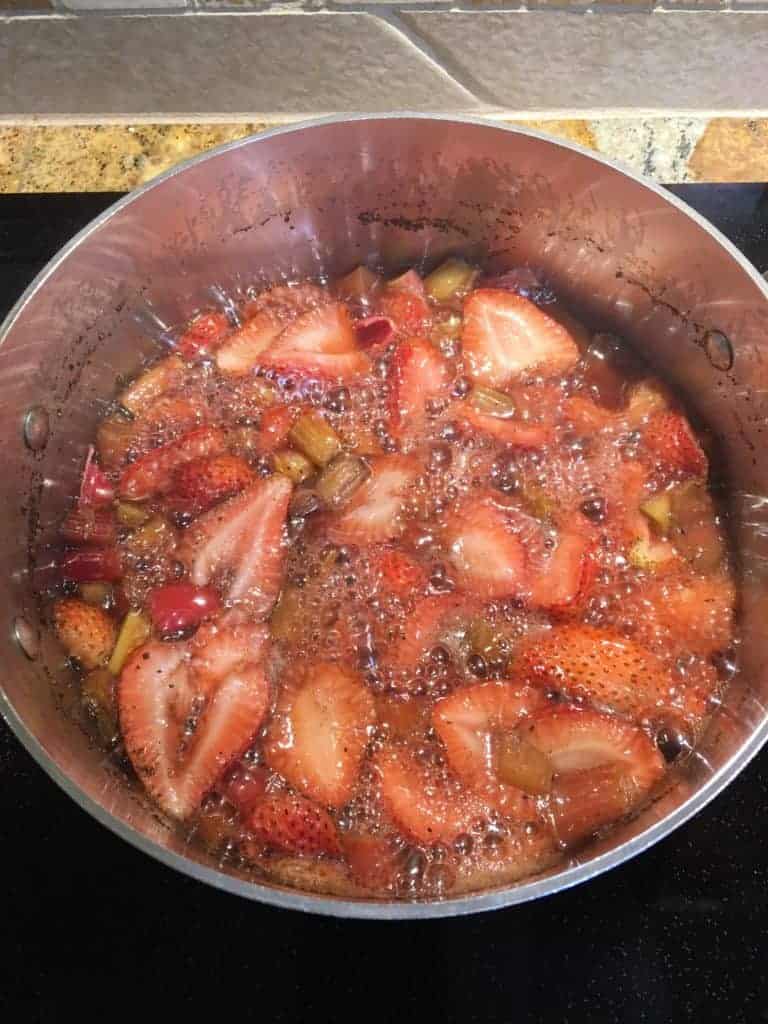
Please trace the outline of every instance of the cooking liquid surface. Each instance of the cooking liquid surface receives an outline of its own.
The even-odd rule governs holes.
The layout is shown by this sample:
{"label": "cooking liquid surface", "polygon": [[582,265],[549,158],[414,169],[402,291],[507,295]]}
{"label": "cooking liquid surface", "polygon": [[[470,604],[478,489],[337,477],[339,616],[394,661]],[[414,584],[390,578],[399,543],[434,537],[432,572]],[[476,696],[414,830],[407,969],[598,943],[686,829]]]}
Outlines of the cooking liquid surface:
{"label": "cooking liquid surface", "polygon": [[534,272],[520,269],[493,280],[454,260],[422,280],[413,270],[390,282],[361,269],[329,285],[298,283],[244,298],[230,315],[208,309],[175,335],[173,348],[122,390],[100,427],[71,511],[63,524],[62,587],[51,612],[62,643],[81,671],[83,703],[94,729],[188,837],[263,877],[320,891],[412,899],[436,898],[511,881],[547,868],[647,802],[691,750],[732,667],[734,589],[724,532],[708,488],[707,448],[673,397],[618,339],[588,331],[565,311]]}

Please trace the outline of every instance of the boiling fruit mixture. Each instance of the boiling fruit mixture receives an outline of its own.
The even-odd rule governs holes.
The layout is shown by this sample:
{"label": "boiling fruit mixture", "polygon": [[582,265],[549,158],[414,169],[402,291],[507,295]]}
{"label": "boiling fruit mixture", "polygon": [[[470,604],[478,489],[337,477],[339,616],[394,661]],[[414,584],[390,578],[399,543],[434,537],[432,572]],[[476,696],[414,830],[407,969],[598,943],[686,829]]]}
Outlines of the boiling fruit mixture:
{"label": "boiling fruit mixture", "polygon": [[55,630],[80,675],[82,702],[96,734],[189,840],[255,876],[320,891],[392,898],[436,898],[515,880],[548,867],[650,800],[694,745],[732,667],[734,586],[724,532],[708,486],[707,447],[670,394],[615,337],[590,332],[562,308],[537,274],[523,268],[492,278],[453,258],[423,278],[413,269],[390,281],[361,267],[336,282],[285,284],[245,295],[227,311],[202,311],[173,337],[172,347],[117,395],[86,457],[80,491],[62,525],[61,583],[51,610]]}

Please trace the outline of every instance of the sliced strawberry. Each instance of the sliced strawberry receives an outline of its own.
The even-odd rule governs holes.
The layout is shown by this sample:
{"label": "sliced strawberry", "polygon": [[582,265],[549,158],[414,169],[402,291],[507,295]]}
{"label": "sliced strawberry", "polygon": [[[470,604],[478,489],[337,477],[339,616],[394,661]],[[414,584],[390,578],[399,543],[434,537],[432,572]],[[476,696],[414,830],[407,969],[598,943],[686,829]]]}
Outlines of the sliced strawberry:
{"label": "sliced strawberry", "polygon": [[305,312],[286,327],[272,345],[261,357],[262,364],[284,370],[315,375],[325,378],[348,380],[366,372],[370,365],[368,359],[358,347],[353,325],[346,307],[340,303],[333,303]]}
{"label": "sliced strawberry", "polygon": [[648,518],[640,511],[640,506],[647,495],[650,475],[646,467],[638,461],[625,460],[614,463],[609,455],[606,461],[602,490],[607,500],[605,530],[613,534],[621,546],[630,546],[640,539],[650,539],[651,535]]}
{"label": "sliced strawberry", "polygon": [[394,326],[396,335],[404,336],[424,330],[430,321],[431,310],[425,298],[409,291],[387,288],[381,294],[376,305],[379,314],[386,317]]}
{"label": "sliced strawberry", "polygon": [[284,285],[277,285],[263,291],[255,297],[248,300],[243,309],[243,316],[248,319],[265,310],[278,314],[285,322],[312,309],[330,303],[332,299],[327,290],[320,286],[307,282],[300,282],[296,284]]}
{"label": "sliced strawberry", "polygon": [[528,740],[549,757],[558,776],[550,804],[557,832],[562,842],[573,842],[616,818],[624,815],[645,796],[664,774],[665,768],[663,758],[646,734],[639,729],[614,717],[589,710],[570,708],[556,708],[542,712],[521,728]]}
{"label": "sliced strawberry", "polygon": [[525,811],[526,797],[518,788],[499,781],[496,771],[494,740],[495,735],[510,732],[545,703],[543,695],[532,688],[505,682],[487,682],[463,688],[436,703],[433,710],[433,725],[445,748],[449,764],[467,785],[480,792],[495,806],[506,813],[518,816]]}
{"label": "sliced strawberry", "polygon": [[453,418],[465,423],[482,433],[493,437],[510,446],[532,449],[542,447],[551,442],[554,434],[553,427],[549,424],[532,422],[514,417],[507,419],[482,414],[469,402],[462,402],[451,414]]}
{"label": "sliced strawberry", "polygon": [[667,589],[660,607],[665,611],[668,628],[684,648],[702,654],[709,654],[727,647],[731,639],[736,595],[733,579],[724,572],[703,577],[695,577],[682,581],[680,586]]}
{"label": "sliced strawberry", "polygon": [[221,373],[231,376],[243,376],[259,365],[263,365],[265,352],[285,328],[285,321],[272,310],[264,309],[253,316],[223,342],[216,352],[216,366]]}
{"label": "sliced strawberry", "polygon": [[242,755],[260,726],[268,707],[270,686],[260,666],[251,665],[229,673],[206,701],[191,739],[185,735],[186,716],[195,708],[194,691],[190,684],[188,660],[189,645],[152,642],[138,649],[129,658],[121,675],[118,694],[121,729],[127,752],[141,781],[163,809],[174,817],[184,818],[194,811],[230,763]]}
{"label": "sliced strawberry", "polygon": [[354,326],[357,342],[360,348],[367,349],[386,345],[394,337],[396,330],[396,326],[393,320],[385,316],[372,316],[354,321]]}
{"label": "sliced strawberry", "polygon": [[207,694],[228,674],[244,663],[260,663],[269,639],[269,630],[262,624],[250,622],[228,622],[229,617],[225,616],[217,621],[204,623],[198,630],[190,643],[191,660],[190,665],[196,691]]}
{"label": "sliced strawberry", "polygon": [[568,372],[579,360],[579,349],[569,332],[530,301],[514,293],[492,289],[481,289],[472,292],[465,302],[462,344],[470,375],[474,379],[493,387],[501,387],[513,380],[533,374],[553,376]]}
{"label": "sliced strawberry", "polygon": [[201,516],[185,532],[178,556],[189,568],[191,582],[198,586],[206,586],[227,573],[229,581],[226,589],[228,603],[245,605],[255,616],[267,615],[279,592],[282,582],[286,550],[284,526],[293,485],[285,476],[276,475],[258,481],[245,491]]}
{"label": "sliced strawberry", "polygon": [[512,596],[524,590],[526,581],[525,552],[520,538],[512,531],[509,516],[488,498],[472,499],[450,516],[443,532],[443,540],[454,568],[459,585],[471,593],[487,599]]}
{"label": "sliced strawberry", "polygon": [[683,687],[677,684],[658,657],[638,644],[610,630],[583,625],[567,625],[555,629],[523,646],[519,651],[516,663],[523,677],[535,684],[561,691],[570,697],[591,701],[599,705],[609,707],[635,718],[654,713],[655,709],[674,708],[685,715],[700,716],[703,711],[699,695],[686,693]]}
{"label": "sliced strawberry", "polygon": [[477,822],[488,816],[489,808],[476,793],[463,787],[453,780],[439,777],[434,768],[417,760],[409,748],[392,745],[381,750],[375,757],[374,764],[378,774],[382,802],[397,827],[418,842],[429,844],[444,842],[451,843],[458,835],[470,831]]}
{"label": "sliced strawberry", "polygon": [[420,338],[410,338],[400,343],[391,364],[389,386],[389,432],[393,437],[402,439],[406,434],[411,438],[422,431],[427,421],[427,402],[447,397],[450,385],[450,372],[446,362],[428,341]]}
{"label": "sliced strawberry", "polygon": [[139,647],[129,658],[122,672],[118,688],[118,699],[121,734],[130,760],[139,778],[152,797],[171,815],[183,817],[187,810],[179,797],[174,776],[175,759],[181,740],[181,727],[172,710],[177,691],[187,689],[186,645],[155,642]]}
{"label": "sliced strawberry", "polygon": [[385,660],[394,667],[401,669],[415,668],[419,662],[438,642],[450,616],[464,606],[464,599],[454,594],[448,594],[428,598],[418,601],[413,613],[405,621],[403,637],[400,641],[390,645],[384,653]]}
{"label": "sliced strawberry", "polygon": [[340,543],[368,544],[381,543],[394,539],[401,535],[406,527],[404,513],[409,490],[420,473],[421,467],[417,461],[407,456],[389,455],[370,459],[371,474],[339,515],[327,520],[327,530],[330,538]]}
{"label": "sliced strawberry", "polygon": [[267,796],[256,806],[248,818],[246,825],[257,841],[280,850],[301,856],[313,856],[324,855],[334,858],[341,856],[341,847],[337,831],[332,819],[322,807],[299,795],[291,793],[276,793]]}
{"label": "sliced strawberry", "polygon": [[209,415],[209,409],[205,401],[200,396],[171,393],[163,395],[156,399],[133,421],[136,429],[136,441],[134,445],[135,450],[147,451],[151,448],[176,438],[204,424]]}
{"label": "sliced strawberry", "polygon": [[577,393],[566,399],[563,404],[563,415],[566,422],[570,424],[581,434],[591,434],[617,422],[617,412],[600,405],[588,396]]}
{"label": "sliced strawberry", "polygon": [[159,396],[130,421],[122,417],[113,416],[103,420],[98,430],[99,450],[102,461],[112,469],[120,467],[131,457],[139,457],[203,425],[207,419],[209,411],[202,399],[195,397],[183,397],[174,392]]}
{"label": "sliced strawberry", "polygon": [[[483,407],[483,390],[472,394],[466,401],[454,404],[449,411],[450,416],[466,423],[469,427],[495,438],[509,445],[522,448],[537,448],[548,444],[553,440],[556,426],[560,418],[564,392],[558,384],[549,382],[530,382],[503,389],[514,411],[506,415],[491,415],[491,411]],[[498,413],[504,410],[494,410]]]}
{"label": "sliced strawberry", "polygon": [[588,597],[597,575],[598,563],[596,558],[599,546],[599,541],[579,525],[571,525],[563,529],[556,547],[547,558],[532,567],[534,578],[532,588],[532,602],[535,606],[545,608],[556,613],[570,612],[582,607]]}
{"label": "sliced strawberry", "polygon": [[258,431],[254,444],[255,450],[262,454],[270,454],[286,444],[289,433],[301,410],[295,406],[276,405],[268,408],[261,415]]}
{"label": "sliced strawberry", "polygon": [[248,487],[254,480],[254,474],[247,462],[240,457],[226,453],[194,459],[179,466],[174,473],[172,485],[172,506],[178,512],[183,512],[194,515],[198,515]]}
{"label": "sliced strawberry", "polygon": [[630,390],[625,409],[621,418],[623,426],[628,430],[637,429],[647,424],[654,415],[669,410],[673,400],[669,392],[658,380],[649,379],[638,381]]}
{"label": "sliced strawberry", "polygon": [[140,458],[125,469],[120,480],[118,491],[121,496],[130,500],[143,500],[157,493],[165,493],[173,487],[174,474],[178,467],[197,458],[219,454],[225,450],[225,438],[221,430],[211,427],[203,427],[184,435],[176,440],[152,451]]}
{"label": "sliced strawberry", "polygon": [[663,759],[653,743],[642,730],[613,716],[592,710],[569,707],[553,707],[540,712],[519,728],[528,740],[549,757],[556,772],[562,774],[593,768],[601,765],[619,763],[625,766],[640,789],[646,790],[660,778],[664,771]]}
{"label": "sliced strawberry", "polygon": [[385,592],[392,593],[402,598],[408,598],[427,584],[427,574],[424,568],[399,549],[386,549],[377,560],[377,568],[381,575],[382,586]]}
{"label": "sliced strawberry", "polygon": [[252,742],[268,710],[270,697],[269,684],[263,666],[249,664],[228,674],[209,698],[194,734],[192,750],[185,759],[178,791],[182,806],[191,809],[196,808],[231,763],[242,755]]}
{"label": "sliced strawberry", "polygon": [[112,651],[116,637],[115,620],[102,609],[75,597],[66,597],[55,602],[53,609],[53,620],[56,634],[70,657],[76,658],[86,669],[92,669],[106,663]]}
{"label": "sliced strawberry", "polygon": [[303,676],[295,688],[287,687],[282,692],[265,741],[265,756],[270,766],[285,777],[294,787],[322,804],[337,807],[348,801],[353,790],[375,715],[373,698],[356,675],[333,662],[304,669]]}
{"label": "sliced strawberry", "polygon": [[185,331],[179,339],[177,345],[178,352],[187,362],[202,358],[208,358],[223,342],[226,337],[233,330],[226,315],[222,313],[208,313],[199,315],[192,320]]}
{"label": "sliced strawberry", "polygon": [[411,270],[389,282],[380,294],[376,303],[376,312],[391,319],[397,334],[404,336],[422,331],[431,318],[431,309],[428,302],[422,280],[415,270]]}
{"label": "sliced strawberry", "polygon": [[342,837],[341,842],[345,858],[349,866],[352,876],[363,886],[379,893],[392,889],[395,885],[398,871],[397,852],[389,837],[361,832],[347,832]]}
{"label": "sliced strawberry", "polygon": [[702,577],[688,571],[662,579],[652,578],[627,599],[623,607],[624,615],[634,623],[633,637],[639,642],[653,646],[672,643],[676,649],[706,657],[727,647],[731,643],[735,602],[735,589],[732,579],[724,572]]}
{"label": "sliced strawberry", "polygon": [[683,476],[704,479],[708,472],[708,460],[686,418],[674,412],[661,412],[653,415],[644,431],[642,440],[646,449],[653,459],[664,467],[675,471]]}
{"label": "sliced strawberry", "polygon": [[628,554],[630,564],[639,570],[657,575],[669,574],[680,568],[681,562],[678,552],[672,544],[653,535],[647,518],[638,512],[636,516],[628,516],[626,522],[627,529],[634,527],[634,532]]}
{"label": "sliced strawberry", "polygon": [[572,846],[591,836],[600,829],[627,816],[643,795],[623,764],[613,763],[568,773],[555,780],[550,799],[550,808],[554,829],[560,843],[565,846]]}
{"label": "sliced strawberry", "polygon": [[242,761],[226,772],[216,789],[231,803],[236,807],[241,816],[246,817],[252,813],[255,808],[266,797],[270,774],[269,770],[262,766],[248,764]]}

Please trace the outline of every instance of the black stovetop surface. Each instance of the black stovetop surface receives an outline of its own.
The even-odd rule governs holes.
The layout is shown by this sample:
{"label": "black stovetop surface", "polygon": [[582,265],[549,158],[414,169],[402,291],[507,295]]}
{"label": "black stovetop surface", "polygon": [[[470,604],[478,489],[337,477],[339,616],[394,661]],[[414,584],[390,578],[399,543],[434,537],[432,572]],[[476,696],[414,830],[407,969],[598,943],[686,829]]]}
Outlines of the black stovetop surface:
{"label": "black stovetop surface", "polygon": [[[202,1000],[214,999],[218,1015],[296,1024],[334,1022],[348,1014],[365,1022],[417,1018],[484,1024],[518,1022],[767,1022],[766,941],[768,937],[768,758],[759,756],[708,809],[641,857],[588,884],[537,903],[469,918],[418,923],[368,923],[319,918],[265,907],[210,889],[151,860],[93,821],[49,780],[0,721],[0,821],[4,885],[0,910],[0,1007],[7,1007],[7,1021],[60,1021],[73,1014],[90,1019],[153,1017],[168,1003],[180,1014],[209,1014]],[[101,195],[0,196],[0,317],[45,261],[115,196]],[[690,185],[673,189],[720,227],[761,270],[768,270],[768,189],[760,185]]]}

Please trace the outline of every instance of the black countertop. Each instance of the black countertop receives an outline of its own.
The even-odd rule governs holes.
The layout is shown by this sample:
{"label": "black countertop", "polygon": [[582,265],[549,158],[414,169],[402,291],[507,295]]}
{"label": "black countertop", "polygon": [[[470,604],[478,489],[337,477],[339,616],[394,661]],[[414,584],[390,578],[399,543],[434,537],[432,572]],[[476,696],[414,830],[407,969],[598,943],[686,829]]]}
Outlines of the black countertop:
{"label": "black countertop", "polygon": [[[766,950],[768,927],[768,759],[760,756],[708,809],[639,858],[583,886],[536,903],[468,918],[418,923],[371,923],[318,918],[253,904],[203,886],[149,859],[94,822],[49,780],[0,721],[0,812],[4,890],[0,915],[1,955],[0,1003],[9,1022],[109,1019],[159,1018],[169,1005],[177,1014],[216,1015],[268,1022],[334,1022],[346,1015],[368,1021],[423,1018],[482,1024],[497,1022],[755,1022],[768,1021]],[[0,196],[0,315],[55,250],[114,196]],[[674,189],[723,228],[763,272],[768,266],[768,206],[762,186],[700,186]]]}

